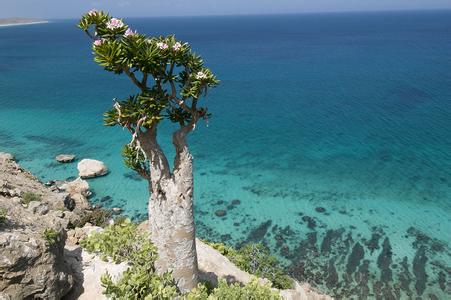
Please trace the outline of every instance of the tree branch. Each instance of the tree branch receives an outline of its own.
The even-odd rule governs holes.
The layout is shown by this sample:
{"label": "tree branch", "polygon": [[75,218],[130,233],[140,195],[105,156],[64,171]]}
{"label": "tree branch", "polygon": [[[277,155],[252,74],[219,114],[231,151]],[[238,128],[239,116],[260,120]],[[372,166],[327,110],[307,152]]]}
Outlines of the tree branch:
{"label": "tree branch", "polygon": [[137,87],[139,87],[144,93],[145,89],[145,85],[144,85],[140,82],[138,80],[133,72],[130,72],[130,70],[128,66],[127,66],[123,68],[124,71]]}
{"label": "tree branch", "polygon": [[171,174],[169,165],[168,161],[157,140],[157,124],[153,124],[151,128],[147,129],[147,131],[138,131],[137,138],[140,142],[143,149],[147,153],[147,158],[150,163],[150,171],[152,179],[152,184],[158,184],[161,179],[166,178],[170,178]]}

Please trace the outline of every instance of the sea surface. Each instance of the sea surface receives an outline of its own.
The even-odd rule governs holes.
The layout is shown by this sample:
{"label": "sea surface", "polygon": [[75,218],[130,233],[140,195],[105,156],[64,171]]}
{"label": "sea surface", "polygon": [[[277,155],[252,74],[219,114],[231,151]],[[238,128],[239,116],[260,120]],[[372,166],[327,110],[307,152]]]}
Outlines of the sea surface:
{"label": "sea surface", "polygon": [[[451,11],[360,13],[129,19],[129,24],[140,32],[155,35],[175,33],[178,38],[189,42],[221,80],[221,85],[209,93],[206,104],[213,115],[208,124],[200,123],[190,138],[195,164],[195,215],[198,236],[236,246],[246,242],[263,242],[282,261],[289,273],[339,298],[351,299],[451,299]],[[112,171],[106,177],[88,180],[95,194],[90,200],[105,207],[122,207],[125,214],[137,220],[146,219],[147,183],[122,165],[121,146],[131,139],[123,129],[102,126],[102,113],[111,107],[113,97],[122,98],[137,92],[127,78],[107,73],[93,62],[88,38],[75,25],[77,20],[55,20],[47,24],[0,28],[0,151],[12,152],[23,165],[44,181],[77,177],[76,163],[62,165],[54,162],[54,155],[71,152],[79,157],[103,160]],[[164,124],[161,129],[161,142],[169,155],[173,154],[169,138],[170,127]],[[225,209],[226,215],[220,218],[214,213]]]}

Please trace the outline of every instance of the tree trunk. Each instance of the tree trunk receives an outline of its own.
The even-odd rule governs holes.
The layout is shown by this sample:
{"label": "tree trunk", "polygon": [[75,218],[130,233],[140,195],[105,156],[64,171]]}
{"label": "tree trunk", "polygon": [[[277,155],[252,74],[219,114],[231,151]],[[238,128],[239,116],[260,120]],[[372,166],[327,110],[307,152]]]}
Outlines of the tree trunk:
{"label": "tree trunk", "polygon": [[193,213],[193,176],[192,157],[188,150],[184,136],[177,132],[174,136],[174,144],[176,148],[176,155],[174,163],[174,170],[172,174],[165,168],[169,168],[166,158],[156,142],[152,145],[150,154],[151,172],[150,186],[151,190],[151,195],[149,203],[149,218],[151,238],[158,251],[158,259],[156,263],[157,272],[161,273],[171,271],[179,289],[184,293],[198,286],[198,269],[195,239],[195,229]]}

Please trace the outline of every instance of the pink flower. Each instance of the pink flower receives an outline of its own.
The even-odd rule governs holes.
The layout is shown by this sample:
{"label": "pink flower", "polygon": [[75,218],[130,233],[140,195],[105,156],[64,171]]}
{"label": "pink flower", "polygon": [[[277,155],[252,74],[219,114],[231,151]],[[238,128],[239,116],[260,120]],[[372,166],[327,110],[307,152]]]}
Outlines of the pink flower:
{"label": "pink flower", "polygon": [[207,78],[207,76],[204,72],[200,71],[196,74],[196,79],[198,79],[198,80]]}
{"label": "pink flower", "polygon": [[137,31],[136,30],[134,31],[129,28],[128,28],[124,34],[124,37],[127,37],[137,35]]}
{"label": "pink flower", "polygon": [[178,51],[180,49],[181,49],[182,46],[180,42],[176,42],[173,46],[173,48],[172,46],[173,50]]}
{"label": "pink flower", "polygon": [[163,50],[168,49],[168,45],[167,44],[162,42],[159,42],[156,44],[159,49]]}
{"label": "pink flower", "polygon": [[90,10],[87,14],[90,16],[93,16],[97,14],[99,12],[95,9]]}
{"label": "pink flower", "polygon": [[124,26],[124,22],[123,24],[122,20],[116,18],[112,18],[111,20],[107,22],[107,28],[111,30],[117,29],[122,27]]}
{"label": "pink flower", "polygon": [[93,46],[101,46],[102,45],[104,41],[100,39],[96,40],[95,40],[93,44],[95,45]]}

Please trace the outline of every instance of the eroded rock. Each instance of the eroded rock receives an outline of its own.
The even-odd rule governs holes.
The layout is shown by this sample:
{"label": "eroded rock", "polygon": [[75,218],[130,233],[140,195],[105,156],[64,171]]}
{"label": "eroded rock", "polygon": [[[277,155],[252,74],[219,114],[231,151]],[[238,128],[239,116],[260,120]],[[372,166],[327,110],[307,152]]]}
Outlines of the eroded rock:
{"label": "eroded rock", "polygon": [[87,178],[91,178],[105,175],[108,173],[108,169],[106,165],[102,162],[97,160],[89,159],[83,159],[78,163],[77,168],[79,172],[79,176],[84,179]]}
{"label": "eroded rock", "polygon": [[69,154],[60,154],[55,157],[56,161],[57,161],[61,163],[69,163],[74,161],[76,157],[75,155]]}

